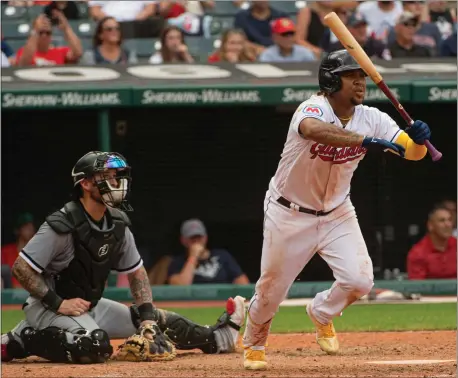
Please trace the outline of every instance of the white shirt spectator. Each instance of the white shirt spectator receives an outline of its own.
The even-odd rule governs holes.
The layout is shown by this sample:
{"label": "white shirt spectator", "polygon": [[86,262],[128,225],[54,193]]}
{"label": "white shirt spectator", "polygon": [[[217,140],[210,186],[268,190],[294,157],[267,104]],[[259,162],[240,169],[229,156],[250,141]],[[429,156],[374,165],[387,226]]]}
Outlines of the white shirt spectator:
{"label": "white shirt spectator", "polygon": [[395,6],[391,11],[385,12],[379,8],[377,1],[366,1],[358,6],[357,11],[361,13],[368,23],[369,29],[373,32],[376,39],[381,40],[386,43],[387,41],[388,33],[391,27],[392,27],[396,24],[398,17],[402,14],[403,10],[401,1],[394,1]]}
{"label": "white shirt spectator", "polygon": [[10,63],[7,56],[3,53],[3,50],[1,53],[1,67],[10,67]]}
{"label": "white shirt spectator", "polygon": [[89,1],[89,7],[94,6],[100,6],[103,13],[104,13],[108,16],[115,18],[119,22],[131,21],[135,20],[136,16],[143,10],[145,6],[149,4],[156,3],[156,1],[145,1],[137,0],[135,1]]}

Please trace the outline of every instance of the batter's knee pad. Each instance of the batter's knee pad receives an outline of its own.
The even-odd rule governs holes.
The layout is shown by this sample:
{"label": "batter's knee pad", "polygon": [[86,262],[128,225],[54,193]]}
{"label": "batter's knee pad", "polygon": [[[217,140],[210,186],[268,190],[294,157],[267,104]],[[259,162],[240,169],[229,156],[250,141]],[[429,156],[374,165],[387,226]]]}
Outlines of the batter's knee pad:
{"label": "batter's knee pad", "polygon": [[68,338],[66,333],[63,329],[56,327],[48,327],[42,330],[36,330],[30,327],[26,327],[21,333],[21,338],[24,344],[24,348],[28,354],[38,356],[46,359],[52,362],[63,362],[84,364],[93,363],[101,363],[105,362],[109,359],[113,352],[108,335],[105,331],[98,329],[91,332],[84,329],[77,331],[73,336],[73,340]]}
{"label": "batter's knee pad", "polygon": [[[155,309],[155,318],[160,329],[174,344],[176,348],[182,350],[199,349],[203,352],[209,354],[217,353],[217,346],[214,334],[215,327],[201,326],[182,316],[173,312],[163,310]],[[130,307],[133,324],[137,327],[140,323],[140,319],[137,307],[135,304]]]}

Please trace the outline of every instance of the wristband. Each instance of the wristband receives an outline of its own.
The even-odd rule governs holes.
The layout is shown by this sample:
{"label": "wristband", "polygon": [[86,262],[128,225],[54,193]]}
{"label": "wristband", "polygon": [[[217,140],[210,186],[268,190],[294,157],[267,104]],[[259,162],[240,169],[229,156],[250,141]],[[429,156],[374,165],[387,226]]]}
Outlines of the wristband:
{"label": "wristband", "polygon": [[141,323],[142,322],[146,320],[150,320],[155,321],[156,319],[153,303],[144,303],[138,307],[139,314],[140,318]]}
{"label": "wristband", "polygon": [[63,301],[63,299],[57,295],[54,291],[50,290],[48,290],[46,294],[42,299],[42,303],[46,304],[48,308],[56,312],[57,312],[61,305]]}

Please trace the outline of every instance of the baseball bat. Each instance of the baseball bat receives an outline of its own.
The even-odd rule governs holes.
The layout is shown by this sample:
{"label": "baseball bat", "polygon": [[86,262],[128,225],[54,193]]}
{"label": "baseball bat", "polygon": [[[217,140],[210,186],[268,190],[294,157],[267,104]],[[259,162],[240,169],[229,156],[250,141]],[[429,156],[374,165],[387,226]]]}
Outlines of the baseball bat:
{"label": "baseball bat", "polygon": [[[410,128],[414,122],[413,120],[396,98],[384,81],[382,76],[377,70],[371,60],[340,19],[335,12],[330,12],[324,18],[324,22],[332,31],[349,53],[358,63],[361,67],[377,86],[387,97],[405,121]],[[425,144],[430,154],[433,161],[437,161],[442,157],[442,153],[437,150],[430,142],[429,140],[425,140]]]}

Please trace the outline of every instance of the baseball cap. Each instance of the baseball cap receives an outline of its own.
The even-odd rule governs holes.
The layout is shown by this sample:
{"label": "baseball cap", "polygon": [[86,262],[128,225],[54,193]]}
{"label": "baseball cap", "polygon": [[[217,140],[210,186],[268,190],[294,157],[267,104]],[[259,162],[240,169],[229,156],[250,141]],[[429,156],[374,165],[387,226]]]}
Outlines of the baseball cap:
{"label": "baseball cap", "polygon": [[198,219],[190,219],[182,223],[181,230],[181,236],[187,238],[189,238],[195,236],[207,236],[206,228],[205,227],[203,223]]}
{"label": "baseball cap", "polygon": [[404,11],[400,16],[398,19],[398,24],[400,24],[405,23],[410,21],[414,21],[418,22],[419,21],[419,17],[409,11]]}
{"label": "baseball cap", "polygon": [[366,19],[365,18],[362,14],[358,12],[353,12],[355,13],[351,14],[347,22],[348,25],[352,27],[364,24],[368,24]]}
{"label": "baseball cap", "polygon": [[294,23],[291,19],[285,18],[280,18],[273,21],[272,21],[271,25],[271,29],[272,33],[277,34],[281,34],[291,32],[295,32],[296,30]]}

